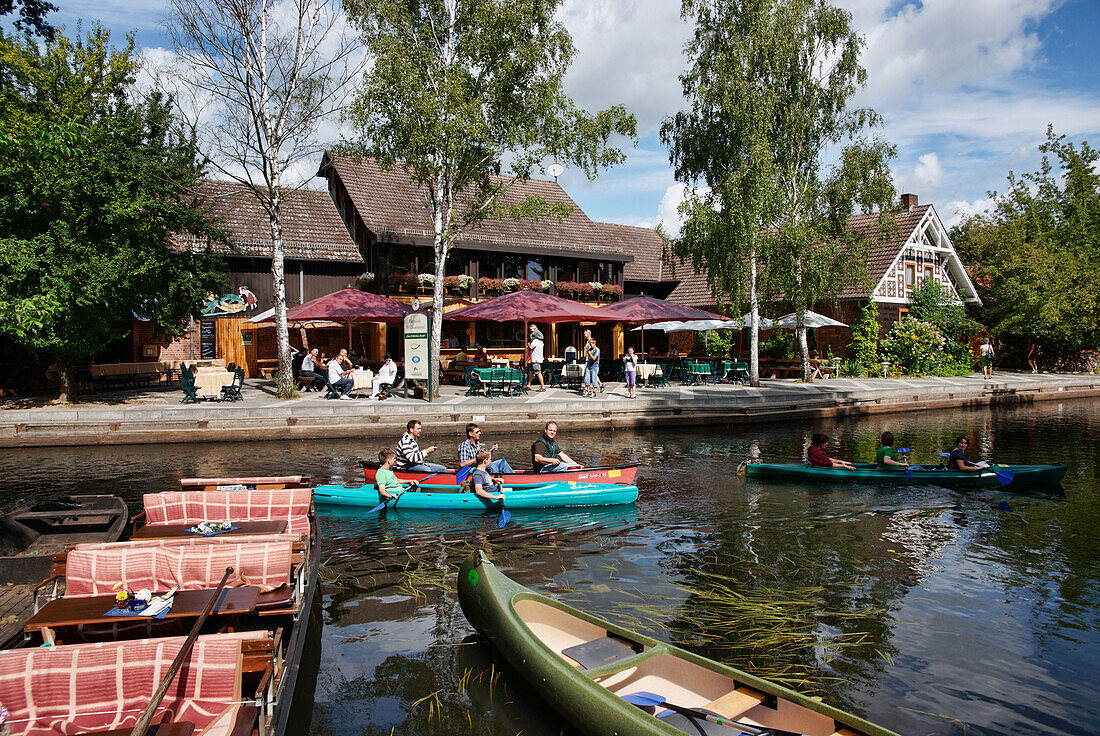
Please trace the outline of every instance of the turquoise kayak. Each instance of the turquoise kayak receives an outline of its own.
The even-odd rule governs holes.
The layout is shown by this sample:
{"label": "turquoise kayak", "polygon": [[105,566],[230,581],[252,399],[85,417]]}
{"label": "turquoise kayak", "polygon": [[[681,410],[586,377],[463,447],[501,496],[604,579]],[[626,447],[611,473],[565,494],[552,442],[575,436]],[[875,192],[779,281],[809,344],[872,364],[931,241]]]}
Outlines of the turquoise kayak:
{"label": "turquoise kayak", "polygon": [[[509,509],[554,508],[628,504],[637,500],[638,488],[634,485],[606,484],[587,484],[563,481],[528,487],[504,488],[505,507]],[[498,502],[480,498],[476,494],[459,492],[452,486],[422,486],[416,491],[406,491],[395,501],[390,502],[388,509],[417,509],[482,511],[500,508]],[[382,502],[374,485],[351,487],[335,485],[322,485],[313,488],[314,499],[317,504],[372,507]]]}
{"label": "turquoise kayak", "polygon": [[[1064,465],[996,465],[979,472],[967,472],[932,466],[913,466],[909,472],[902,468],[886,470],[878,468],[876,464],[855,464],[855,469],[817,467],[805,462],[797,463],[748,463],[743,466],[748,478],[786,481],[844,483],[842,482],[907,485],[937,485],[950,488],[1003,488],[1007,490],[1016,490],[1024,488],[1058,487],[1068,468]],[[1006,484],[1001,479],[1010,480]]]}

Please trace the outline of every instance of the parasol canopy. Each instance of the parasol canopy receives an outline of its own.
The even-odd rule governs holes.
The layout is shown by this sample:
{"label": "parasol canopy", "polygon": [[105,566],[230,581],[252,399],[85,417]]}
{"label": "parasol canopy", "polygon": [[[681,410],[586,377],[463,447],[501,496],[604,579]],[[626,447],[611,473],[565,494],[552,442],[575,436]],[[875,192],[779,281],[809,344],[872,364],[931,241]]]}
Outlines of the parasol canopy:
{"label": "parasol canopy", "polygon": [[[375,322],[398,323],[411,311],[409,307],[393,299],[351,288],[340,290],[287,309],[287,321],[297,323],[336,322],[341,323],[362,322]],[[261,320],[265,322],[275,321],[273,310],[271,315]]]}
{"label": "parasol canopy", "polygon": [[456,310],[445,315],[445,320],[482,321],[528,321],[544,323],[586,322],[623,322],[623,318],[609,314],[604,310],[540,292],[521,290],[496,297]]}
{"label": "parasol canopy", "polygon": [[[805,327],[812,329],[816,329],[824,327],[849,327],[844,323],[812,311],[808,311],[803,314],[803,323]],[[791,313],[780,318],[775,321],[775,326],[779,327],[792,328],[796,327],[796,313]]]}
{"label": "parasol canopy", "polygon": [[673,320],[725,320],[718,315],[699,309],[649,296],[635,297],[600,308],[601,312],[615,315],[618,321],[629,322],[653,322]]}

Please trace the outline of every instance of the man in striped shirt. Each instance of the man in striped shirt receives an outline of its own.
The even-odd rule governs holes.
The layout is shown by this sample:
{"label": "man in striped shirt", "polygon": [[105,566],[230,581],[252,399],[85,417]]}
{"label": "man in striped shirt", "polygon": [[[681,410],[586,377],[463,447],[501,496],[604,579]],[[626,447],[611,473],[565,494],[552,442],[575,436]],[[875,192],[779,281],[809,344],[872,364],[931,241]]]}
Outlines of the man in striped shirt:
{"label": "man in striped shirt", "polygon": [[422,431],[421,421],[411,419],[407,424],[407,431],[397,443],[395,468],[409,472],[441,472],[446,470],[445,466],[435,463],[426,462],[424,458],[436,450],[436,446],[430,446],[424,450],[419,449],[418,439]]}

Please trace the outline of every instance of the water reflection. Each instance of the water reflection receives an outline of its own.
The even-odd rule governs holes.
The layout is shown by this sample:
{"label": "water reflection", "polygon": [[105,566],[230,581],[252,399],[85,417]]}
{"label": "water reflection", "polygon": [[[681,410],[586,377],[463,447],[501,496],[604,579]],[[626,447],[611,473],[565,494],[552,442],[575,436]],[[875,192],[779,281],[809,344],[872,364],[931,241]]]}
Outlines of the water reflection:
{"label": "water reflection", "polygon": [[[325,622],[312,734],[557,734],[569,730],[483,642],[474,641],[453,594],[455,570],[470,548],[485,547],[498,565],[523,583],[620,623],[733,664],[797,681],[828,700],[906,734],[1094,733],[1100,712],[1095,696],[1100,677],[1100,549],[1097,471],[1100,401],[999,410],[949,411],[814,424],[801,422],[724,429],[710,427],[585,435],[566,432],[562,447],[590,463],[639,459],[641,497],[635,506],[515,513],[509,526],[498,530],[495,514],[385,513],[323,509]],[[375,455],[384,442],[364,441],[227,444],[0,451],[6,504],[76,492],[110,492],[125,496],[136,511],[142,491],[171,489],[181,476],[308,472],[319,482],[361,482],[357,459]],[[881,488],[843,484],[814,487],[744,483],[733,475],[741,459],[791,461],[801,457],[811,432],[828,431],[837,457],[871,460],[879,434],[888,428],[919,462],[935,461],[960,433],[973,437],[976,456],[996,462],[1068,463],[1063,496],[1020,496],[993,489],[964,493],[933,487]],[[492,436],[512,457],[525,457],[531,437]]]}

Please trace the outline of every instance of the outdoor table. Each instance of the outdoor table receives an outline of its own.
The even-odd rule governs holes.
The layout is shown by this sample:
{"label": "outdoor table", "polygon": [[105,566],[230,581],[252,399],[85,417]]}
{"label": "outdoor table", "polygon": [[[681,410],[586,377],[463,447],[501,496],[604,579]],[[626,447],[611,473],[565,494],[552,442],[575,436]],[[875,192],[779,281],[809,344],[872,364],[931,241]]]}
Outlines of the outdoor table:
{"label": "outdoor table", "polygon": [[367,390],[369,391],[373,389],[373,383],[374,373],[370,370],[357,370],[352,371],[349,377],[354,382],[349,392],[354,392],[358,390]]}
{"label": "outdoor table", "polygon": [[215,370],[201,370],[193,376],[197,396],[211,396],[216,397],[220,395],[221,387],[232,384],[234,377],[234,373],[219,367]]}
{"label": "outdoor table", "polygon": [[[184,538],[201,536],[188,531],[195,524],[185,524],[172,523],[168,524],[146,524],[135,531],[131,538],[136,540],[143,539],[153,539]],[[248,535],[281,534],[287,530],[287,520],[264,520],[260,521],[238,521],[233,523],[241,528],[216,535],[218,537]]]}
{"label": "outdoor table", "polygon": [[[159,724],[152,724],[145,730],[145,736],[190,736],[194,734],[195,724],[190,721],[181,721],[177,722],[163,722]],[[126,728],[86,732],[82,732],[82,736],[130,736],[134,727]]]}
{"label": "outdoor table", "polygon": [[658,364],[640,363],[637,366],[637,378],[639,381],[648,382],[656,373],[660,368]]}
{"label": "outdoor table", "polygon": [[[161,620],[138,616],[128,617],[107,616],[103,615],[116,604],[115,595],[110,595],[52,599],[23,625],[26,632],[39,631],[46,643],[58,643],[54,629],[89,624],[136,622],[143,620]],[[224,588],[210,615],[233,616],[254,611],[260,588],[253,586]],[[164,618],[198,618],[217,589],[205,589],[180,591],[175,594],[172,607]]]}
{"label": "outdoor table", "polygon": [[[486,391],[486,396],[490,395],[496,388],[502,392],[506,390],[510,393],[516,388],[524,384],[524,376],[522,372],[516,369],[500,366],[495,368],[469,368],[470,374],[476,377],[482,388]],[[499,375],[503,371],[499,387],[494,383],[493,376],[495,370]]]}

